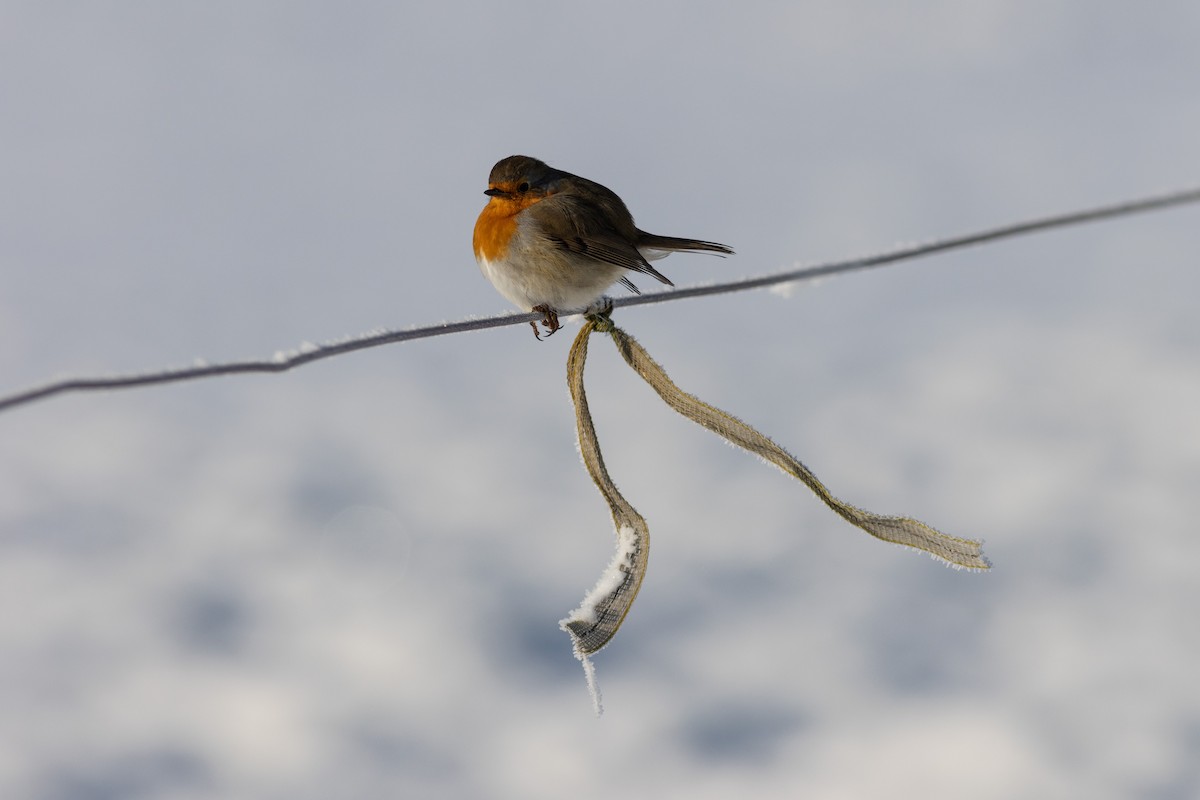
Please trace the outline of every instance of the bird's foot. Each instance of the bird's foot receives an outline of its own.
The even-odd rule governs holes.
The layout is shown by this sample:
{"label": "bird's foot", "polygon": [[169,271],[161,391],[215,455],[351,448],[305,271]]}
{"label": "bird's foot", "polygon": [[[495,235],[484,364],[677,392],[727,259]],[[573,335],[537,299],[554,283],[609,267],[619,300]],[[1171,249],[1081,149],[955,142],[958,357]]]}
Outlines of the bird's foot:
{"label": "bird's foot", "polygon": [[[562,327],[559,321],[558,315],[556,311],[545,304],[540,304],[530,309],[534,312],[539,312],[543,314],[543,318],[539,321],[546,327],[546,336],[548,337],[552,335]],[[538,320],[529,322],[537,339],[541,341],[541,337],[538,327]]]}

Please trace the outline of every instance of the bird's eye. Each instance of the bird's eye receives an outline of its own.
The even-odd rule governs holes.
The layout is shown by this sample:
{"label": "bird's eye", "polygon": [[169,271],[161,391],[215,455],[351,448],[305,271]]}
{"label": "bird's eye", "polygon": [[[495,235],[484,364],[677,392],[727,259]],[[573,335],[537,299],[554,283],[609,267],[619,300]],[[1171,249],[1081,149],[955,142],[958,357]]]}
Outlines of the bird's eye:
{"label": "bird's eye", "polygon": [[517,190],[520,193],[524,193],[530,190],[530,184],[527,182],[523,182],[518,185]]}

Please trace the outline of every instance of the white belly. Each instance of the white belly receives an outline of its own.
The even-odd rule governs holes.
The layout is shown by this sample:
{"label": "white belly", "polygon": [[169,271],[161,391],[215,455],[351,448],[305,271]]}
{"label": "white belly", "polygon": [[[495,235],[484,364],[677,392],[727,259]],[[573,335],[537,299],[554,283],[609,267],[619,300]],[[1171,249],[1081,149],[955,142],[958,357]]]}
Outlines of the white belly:
{"label": "white belly", "polygon": [[520,309],[528,311],[541,304],[560,312],[583,310],[600,298],[608,288],[626,272],[623,268],[589,259],[581,260],[565,256],[549,260],[539,260],[507,258],[490,261],[480,257],[479,264],[484,274],[501,294]]}

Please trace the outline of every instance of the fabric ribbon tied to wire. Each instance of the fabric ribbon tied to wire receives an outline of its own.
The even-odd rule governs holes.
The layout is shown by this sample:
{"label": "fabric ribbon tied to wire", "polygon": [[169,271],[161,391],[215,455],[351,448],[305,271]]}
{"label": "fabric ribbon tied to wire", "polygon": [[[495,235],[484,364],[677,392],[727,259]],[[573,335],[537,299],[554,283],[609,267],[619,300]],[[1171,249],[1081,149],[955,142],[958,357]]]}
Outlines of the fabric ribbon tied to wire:
{"label": "fabric ribbon tied to wire", "polygon": [[841,501],[832,494],[805,465],[766,436],[740,420],[679,389],[636,340],[614,324],[606,313],[589,315],[570,349],[567,366],[569,390],[575,406],[580,452],[589,473],[610,507],[618,540],[616,555],[594,588],[559,626],[571,636],[576,657],[583,663],[598,714],[601,709],[593,669],[588,657],[605,646],[616,634],[631,607],[645,575],[649,549],[649,532],[645,520],[618,490],[604,464],[585,393],[583,377],[591,332],[609,333],[623,359],[675,411],[772,464],[802,482],[843,519],[881,540],[922,550],[952,566],[973,570],[990,569],[979,542],[947,535],[913,518],[877,515]]}

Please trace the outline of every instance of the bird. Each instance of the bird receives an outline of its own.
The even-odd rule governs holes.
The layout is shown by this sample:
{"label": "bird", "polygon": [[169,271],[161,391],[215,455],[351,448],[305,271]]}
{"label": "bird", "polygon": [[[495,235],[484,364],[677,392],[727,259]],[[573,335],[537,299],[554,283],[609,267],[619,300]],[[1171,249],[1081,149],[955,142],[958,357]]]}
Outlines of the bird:
{"label": "bird", "polygon": [[[725,255],[734,253],[727,245],[708,241],[651,234],[637,228],[630,212],[619,196],[602,184],[552,167],[537,158],[515,154],[498,161],[491,170],[485,195],[489,197],[476,222],[473,235],[473,250],[482,271],[502,296],[523,310],[541,313],[547,337],[560,329],[559,314],[587,310],[617,281],[634,293],[641,293],[629,275],[641,273],[668,285],[675,285],[648,262],[675,252],[709,252]],[[537,320],[530,321],[535,337],[541,340]]]}

